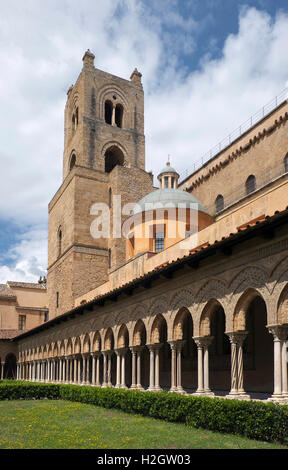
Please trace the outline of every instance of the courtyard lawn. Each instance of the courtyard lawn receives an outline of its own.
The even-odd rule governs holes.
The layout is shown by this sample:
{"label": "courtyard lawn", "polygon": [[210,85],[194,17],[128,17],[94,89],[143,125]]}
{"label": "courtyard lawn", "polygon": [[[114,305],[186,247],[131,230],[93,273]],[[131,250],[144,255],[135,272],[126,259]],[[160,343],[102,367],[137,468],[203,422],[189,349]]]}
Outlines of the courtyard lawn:
{"label": "courtyard lawn", "polygon": [[250,440],[239,436],[221,434],[188,427],[183,424],[170,423],[137,415],[130,415],[120,411],[101,408],[90,405],[65,401],[37,400],[27,401],[20,400],[16,401],[0,401],[0,448],[5,449],[86,449],[91,448],[106,449],[181,449],[252,449],[256,448],[267,449],[288,448],[287,446]]}

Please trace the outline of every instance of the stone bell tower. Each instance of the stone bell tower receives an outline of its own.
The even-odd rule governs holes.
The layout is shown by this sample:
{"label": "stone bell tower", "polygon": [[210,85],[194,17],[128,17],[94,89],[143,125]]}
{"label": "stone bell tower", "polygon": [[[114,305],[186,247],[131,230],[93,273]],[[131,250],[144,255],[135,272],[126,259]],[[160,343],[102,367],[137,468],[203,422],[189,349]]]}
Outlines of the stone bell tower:
{"label": "stone bell tower", "polygon": [[[49,204],[48,268],[47,283],[50,319],[73,308],[75,299],[108,280],[109,273],[125,262],[125,239],[112,237],[112,227],[109,237],[94,238],[90,229],[95,216],[89,212],[94,203],[105,203],[110,209],[110,222],[113,218],[115,196],[121,196],[121,205],[128,203],[135,203],[142,197],[153,190],[152,174],[145,172],[144,101],[144,95],[141,80],[141,74],[135,69],[128,81],[94,68],[94,56],[88,49],[83,58],[83,67],[75,85],[68,89],[65,110],[65,121],[63,167],[63,183]],[[120,222],[126,220],[123,215]]]}

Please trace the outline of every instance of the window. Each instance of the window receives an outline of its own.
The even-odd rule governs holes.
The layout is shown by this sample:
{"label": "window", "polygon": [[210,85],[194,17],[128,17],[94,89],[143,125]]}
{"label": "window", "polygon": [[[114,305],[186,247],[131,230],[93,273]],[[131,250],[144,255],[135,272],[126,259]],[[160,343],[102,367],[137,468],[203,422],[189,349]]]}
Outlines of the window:
{"label": "window", "polygon": [[121,104],[117,104],[115,110],[115,122],[117,126],[117,127],[122,128],[123,114],[123,108]]}
{"label": "window", "polygon": [[49,312],[44,312],[44,322],[47,322],[49,319]]}
{"label": "window", "polygon": [[111,102],[112,101],[106,101],[105,104],[105,121],[106,123],[111,125],[112,123],[112,114],[113,106]]}
{"label": "window", "polygon": [[169,184],[169,180],[168,176],[165,176],[164,179],[164,188],[168,188]]}
{"label": "window", "polygon": [[79,117],[78,106],[72,116],[72,130],[75,131],[78,125],[79,119]]}
{"label": "window", "polygon": [[109,208],[113,207],[112,206],[112,190],[113,189],[109,188]]}
{"label": "window", "polygon": [[120,148],[114,145],[113,145],[106,150],[105,155],[105,173],[109,173],[113,170],[116,165],[121,165],[121,167],[124,163],[124,157],[123,153],[120,149]]}
{"label": "window", "polygon": [[108,252],[108,267],[110,270],[111,266],[111,249],[109,249]]}
{"label": "window", "polygon": [[160,231],[155,233],[155,252],[160,252],[164,250],[164,232],[160,232]]}
{"label": "window", "polygon": [[171,188],[175,188],[175,177],[171,177]]}
{"label": "window", "polygon": [[59,306],[59,292],[56,292],[56,308],[60,307]]}
{"label": "window", "polygon": [[62,231],[61,226],[58,230],[57,238],[58,252],[58,257],[60,257],[62,252]]}
{"label": "window", "polygon": [[70,164],[70,171],[72,170],[76,163],[76,155],[73,153],[71,157]]}
{"label": "window", "polygon": [[256,190],[256,179],[254,175],[251,175],[247,178],[246,183],[246,193],[247,195],[250,194]]}
{"label": "window", "polygon": [[26,328],[26,315],[19,315],[19,330],[25,330]]}
{"label": "window", "polygon": [[224,209],[224,199],[222,195],[218,195],[215,201],[215,205],[216,213],[217,213]]}
{"label": "window", "polygon": [[284,165],[285,173],[288,172],[288,153],[287,153],[284,159]]}

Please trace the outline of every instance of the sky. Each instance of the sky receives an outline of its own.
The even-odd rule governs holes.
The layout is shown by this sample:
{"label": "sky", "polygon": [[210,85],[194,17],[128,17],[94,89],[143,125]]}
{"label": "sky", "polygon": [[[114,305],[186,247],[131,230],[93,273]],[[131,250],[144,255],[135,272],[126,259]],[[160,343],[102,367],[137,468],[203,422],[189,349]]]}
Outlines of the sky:
{"label": "sky", "polygon": [[146,169],[157,175],[170,154],[171,165],[176,168],[182,177],[192,171],[194,162],[288,86],[288,0],[80,0],[0,0],[0,162],[0,283],[9,280],[35,282],[47,271],[47,252],[48,204],[62,182],[62,159],[64,139],[64,110],[67,90],[77,79],[82,67],[82,56],[88,48],[95,54],[95,67],[127,79],[136,66],[142,74],[145,98]]}

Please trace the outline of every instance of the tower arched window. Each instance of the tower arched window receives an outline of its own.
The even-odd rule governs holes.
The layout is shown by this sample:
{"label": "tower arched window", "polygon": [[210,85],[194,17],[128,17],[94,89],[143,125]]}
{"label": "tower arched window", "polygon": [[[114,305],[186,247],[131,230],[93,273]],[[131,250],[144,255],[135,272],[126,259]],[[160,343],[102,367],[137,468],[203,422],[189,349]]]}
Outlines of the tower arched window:
{"label": "tower arched window", "polygon": [[246,193],[247,195],[250,194],[256,190],[256,177],[254,175],[250,175],[247,179],[245,185],[246,189]]}
{"label": "tower arched window", "polygon": [[70,171],[72,170],[76,163],[76,157],[75,153],[73,153],[70,160]]}
{"label": "tower arched window", "polygon": [[122,166],[124,163],[124,157],[123,153],[120,149],[120,148],[114,145],[107,149],[104,156],[105,160],[105,171],[106,173],[110,173],[116,165],[118,165]]}
{"label": "tower arched window", "polygon": [[113,207],[112,206],[112,190],[113,189],[109,188],[109,208]]}
{"label": "tower arched window", "polygon": [[123,122],[123,106],[121,104],[117,104],[115,110],[115,122],[117,127],[122,128]]}
{"label": "tower arched window", "polygon": [[105,121],[106,123],[111,125],[112,123],[112,116],[113,106],[111,101],[107,100],[105,103]]}
{"label": "tower arched window", "polygon": [[61,226],[58,230],[57,239],[57,243],[58,257],[60,257],[62,252],[62,230]]}
{"label": "tower arched window", "polygon": [[75,131],[78,125],[79,119],[79,113],[78,106],[74,111],[72,117],[72,127],[73,131]]}
{"label": "tower arched window", "polygon": [[216,213],[217,213],[224,209],[224,197],[220,194],[219,194],[216,199],[215,201],[215,205]]}
{"label": "tower arched window", "polygon": [[286,174],[288,171],[288,153],[287,153],[284,159],[284,168]]}

